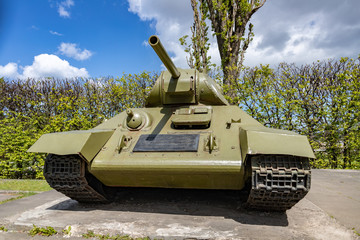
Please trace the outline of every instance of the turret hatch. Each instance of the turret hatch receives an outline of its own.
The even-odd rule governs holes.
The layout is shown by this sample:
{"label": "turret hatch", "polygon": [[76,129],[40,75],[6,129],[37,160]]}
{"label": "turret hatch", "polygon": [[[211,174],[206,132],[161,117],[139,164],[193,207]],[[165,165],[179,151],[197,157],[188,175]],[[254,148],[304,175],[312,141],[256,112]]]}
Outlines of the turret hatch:
{"label": "turret hatch", "polygon": [[210,106],[191,106],[187,108],[181,108],[177,109],[172,117],[171,121],[174,128],[206,128],[210,126],[210,124],[212,116],[212,107]]}

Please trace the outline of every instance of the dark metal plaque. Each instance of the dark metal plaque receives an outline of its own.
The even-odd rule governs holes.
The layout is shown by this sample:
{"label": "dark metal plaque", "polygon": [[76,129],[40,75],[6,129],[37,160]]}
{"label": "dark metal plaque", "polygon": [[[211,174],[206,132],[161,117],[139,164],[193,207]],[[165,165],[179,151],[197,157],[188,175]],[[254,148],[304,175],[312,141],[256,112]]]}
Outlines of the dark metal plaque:
{"label": "dark metal plaque", "polygon": [[198,148],[199,140],[199,134],[161,134],[155,135],[148,134],[144,135],[141,135],[134,148],[132,152],[197,152]]}

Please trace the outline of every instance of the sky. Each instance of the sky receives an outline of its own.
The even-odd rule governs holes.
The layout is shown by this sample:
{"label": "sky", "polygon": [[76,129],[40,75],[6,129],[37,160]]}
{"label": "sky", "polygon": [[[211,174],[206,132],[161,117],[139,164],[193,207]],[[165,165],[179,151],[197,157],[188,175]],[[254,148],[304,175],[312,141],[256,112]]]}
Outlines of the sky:
{"label": "sky", "polygon": [[[95,78],[112,76],[117,77],[123,74],[139,73],[144,70],[158,72],[163,70],[163,65],[147,43],[147,39],[154,34],[158,35],[176,65],[181,68],[187,68],[185,52],[178,40],[181,36],[190,35],[190,27],[193,21],[193,14],[189,0],[170,1],[166,0],[10,0],[0,0],[0,77],[10,78],[36,78],[49,77],[62,78],[85,77]],[[300,65],[333,58],[348,57],[357,58],[360,53],[360,0],[267,0],[264,6],[255,13],[251,19],[254,26],[255,37],[245,55],[245,65],[252,66],[267,64],[274,66],[281,62],[290,62]],[[209,50],[213,63],[220,65],[220,59],[215,38],[210,37],[211,46]]]}

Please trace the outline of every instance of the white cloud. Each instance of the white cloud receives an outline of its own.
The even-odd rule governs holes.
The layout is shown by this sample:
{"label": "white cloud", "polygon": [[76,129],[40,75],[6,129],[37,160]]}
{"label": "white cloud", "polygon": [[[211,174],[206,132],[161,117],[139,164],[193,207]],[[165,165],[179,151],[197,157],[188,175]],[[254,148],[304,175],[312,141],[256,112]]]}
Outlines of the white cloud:
{"label": "white cloud", "polygon": [[34,30],[38,30],[40,29],[36,26],[34,25],[33,24],[30,28]]}
{"label": "white cloud", "polygon": [[85,60],[91,57],[93,54],[92,52],[86,49],[82,50],[76,46],[78,45],[74,43],[66,43],[62,42],[58,48],[61,54],[66,56],[69,57],[73,58],[77,60]]}
{"label": "white cloud", "polygon": [[149,47],[150,45],[148,41],[144,40],[142,43],[142,46]]}
{"label": "white cloud", "polygon": [[[360,37],[360,18],[358,18],[358,10],[360,6],[360,0],[347,0],[340,4],[337,0],[319,0],[315,2],[310,0],[299,1],[277,0],[275,1],[267,1],[263,7],[252,16],[251,21],[254,25],[255,36],[245,55],[245,65],[252,66],[263,64],[269,64],[273,66],[281,62],[294,62],[298,64],[310,63],[319,60],[325,60],[331,58],[338,58],[344,56],[357,57],[360,52],[358,41]],[[178,40],[182,36],[191,35],[190,28],[193,22],[193,14],[190,2],[161,0],[128,0],[130,12],[137,14],[142,21],[149,21],[149,25],[155,29],[165,47],[171,54],[176,65],[180,67],[188,67],[186,63],[186,54]],[[210,45],[209,53],[212,62],[218,65],[221,63],[216,41],[213,37],[210,37]]]}
{"label": "white cloud", "polygon": [[10,78],[14,78],[15,79],[19,77],[18,70],[18,65],[15,63],[11,62],[4,66],[1,66],[0,64],[0,77]]}
{"label": "white cloud", "polygon": [[[245,61],[245,65],[254,66],[260,63],[271,64],[273,65],[281,62],[285,62],[303,64],[310,63],[317,60],[325,60],[329,58],[338,57],[333,51],[329,52],[322,48],[317,48],[314,44],[315,41],[323,41],[323,29],[317,24],[309,24],[314,21],[318,23],[323,21],[323,17],[321,14],[317,14],[309,18],[307,22],[298,23],[288,27],[286,30],[287,37],[282,39],[283,43],[263,44],[267,40],[265,35],[261,33],[255,35],[254,39],[246,54]],[[277,46],[278,44],[282,46]]]}
{"label": "white cloud", "polygon": [[41,54],[34,57],[34,60],[32,64],[24,67],[19,67],[24,70],[21,75],[18,71],[18,67],[16,63],[9,63],[4,66],[0,66],[0,77],[25,79],[30,78],[47,78],[45,77],[63,78],[89,77],[88,71],[84,68],[77,68],[70,65],[68,61],[60,59],[58,56],[49,54]]}
{"label": "white cloud", "polygon": [[58,5],[58,12],[60,16],[66,18],[70,18],[70,13],[69,11],[72,6],[74,6],[74,1],[72,0],[67,0],[60,2]]}
{"label": "white cloud", "polygon": [[[191,35],[190,26],[193,20],[192,15],[192,11],[190,3],[182,1],[178,1],[158,0],[154,1],[150,0],[128,0],[129,4],[129,11],[135,14],[137,14],[142,21],[150,21],[150,25],[156,29],[156,33],[159,37],[162,43],[171,56],[176,66],[183,68],[187,68],[186,57],[187,56],[182,47],[179,43],[178,39],[186,34]],[[143,40],[147,43],[147,38]],[[142,44],[146,46],[145,42]]]}
{"label": "white cloud", "polygon": [[50,30],[49,32],[53,35],[61,36],[64,35],[55,31]]}

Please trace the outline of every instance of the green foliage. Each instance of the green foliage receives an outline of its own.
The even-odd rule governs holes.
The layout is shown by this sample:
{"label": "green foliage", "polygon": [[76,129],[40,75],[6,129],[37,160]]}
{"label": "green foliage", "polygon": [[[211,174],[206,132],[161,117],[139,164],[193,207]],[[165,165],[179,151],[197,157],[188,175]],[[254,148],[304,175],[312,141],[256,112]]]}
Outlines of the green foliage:
{"label": "green foliage", "polygon": [[33,192],[17,192],[16,195],[18,196],[15,196],[12,198],[1,201],[0,200],[0,204],[2,204],[12,201],[17,200],[22,198],[31,196],[37,194]]}
{"label": "green foliage", "polygon": [[181,45],[185,47],[185,52],[189,54],[189,57],[187,57],[187,61],[190,68],[198,69],[201,72],[209,72],[215,65],[210,62],[211,57],[207,55],[210,46],[208,34],[208,30],[209,28],[206,22],[207,16],[207,10],[204,3],[200,1],[200,5],[197,0],[191,0],[192,9],[193,9],[194,22],[190,29],[192,33],[191,39],[191,43],[188,43],[188,35],[183,36],[179,40]]}
{"label": "green foliage", "polygon": [[[2,226],[0,226],[0,231],[5,232],[9,231],[8,230],[6,227]],[[0,78],[0,80],[1,80],[1,79]]]}
{"label": "green foliage", "polygon": [[82,237],[88,239],[88,238],[92,238],[96,237],[95,233],[93,231],[89,230],[88,229],[87,233],[82,234]]}
{"label": "green foliage", "polygon": [[0,190],[27,191],[48,191],[52,189],[49,185],[45,180],[40,180],[20,179],[0,179]]}
{"label": "green foliage", "polygon": [[100,240],[105,240],[109,239],[114,240],[150,240],[150,238],[149,237],[139,238],[133,238],[127,235],[118,235],[111,236],[108,234],[104,235],[100,234],[95,234],[93,231],[89,230],[88,231],[88,232],[84,234],[82,234],[82,237],[87,239],[90,238],[96,238]]}
{"label": "green foliage", "polygon": [[130,107],[143,107],[148,93],[157,78],[157,74],[146,72],[138,74],[125,74],[120,78],[111,78],[79,80],[58,80],[54,79],[38,80],[29,79],[25,81],[20,80],[6,81],[0,80],[0,178],[33,179],[42,179],[45,154],[31,153],[26,152],[33,143],[42,135],[46,133],[67,131],[93,128],[105,120],[112,117]]}
{"label": "green foliage", "polygon": [[57,231],[52,227],[48,226],[44,228],[38,227],[35,225],[33,225],[33,227],[30,231],[29,233],[33,238],[35,235],[50,236],[57,234]]}
{"label": "green foliage", "polygon": [[63,229],[63,233],[66,235],[70,235],[71,233],[71,226],[66,227],[68,228]]}
{"label": "green foliage", "polygon": [[[308,137],[317,157],[313,162],[313,167],[326,168],[347,168],[360,169],[360,67],[359,60],[343,58],[338,61],[330,60],[326,62],[316,62],[310,65],[297,66],[293,64],[281,63],[275,70],[266,65],[250,68],[243,68],[242,74],[238,81],[232,85],[235,94],[232,101],[239,104],[241,108],[266,126],[288,130],[295,131]],[[224,91],[228,91],[228,86],[224,85]]]}
{"label": "green foliage", "polygon": [[[316,62],[310,65],[297,66],[293,64],[282,63],[274,69],[266,65],[249,68],[243,67],[241,77],[230,86],[234,94],[230,101],[237,103],[240,107],[266,126],[294,131],[309,137],[310,143],[314,150],[317,158],[312,162],[314,167],[323,168],[345,168],[360,169],[360,74],[359,59],[353,59],[343,58],[338,61]],[[146,72],[138,74],[125,74],[119,78],[90,79],[81,81],[48,79],[44,80],[8,81],[0,80],[0,178],[20,178],[39,179],[44,178],[42,174],[45,154],[27,153],[26,151],[41,135],[45,133],[93,128],[105,120],[112,117],[128,108],[144,107],[145,100],[158,75]],[[223,75],[218,71],[211,74],[219,83],[223,83]],[[229,85],[223,84],[224,91],[229,91]]]}
{"label": "green foliage", "polygon": [[186,40],[187,36],[179,39],[181,44],[185,47],[185,52],[189,53],[191,61],[188,61],[190,66],[199,70],[205,69],[209,71],[212,66],[207,55],[209,48],[208,38],[207,34],[208,30],[207,21],[211,23],[212,31],[216,38],[221,60],[221,65],[223,77],[223,83],[226,88],[225,95],[228,96],[229,103],[235,103],[231,100],[235,97],[235,90],[231,87],[239,77],[240,71],[243,65],[245,53],[254,35],[253,30],[253,26],[249,21],[254,13],[265,4],[266,0],[229,0],[225,1],[211,0],[191,0],[194,16],[194,24],[190,31],[192,31],[191,44],[188,44]]}

